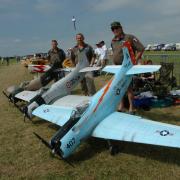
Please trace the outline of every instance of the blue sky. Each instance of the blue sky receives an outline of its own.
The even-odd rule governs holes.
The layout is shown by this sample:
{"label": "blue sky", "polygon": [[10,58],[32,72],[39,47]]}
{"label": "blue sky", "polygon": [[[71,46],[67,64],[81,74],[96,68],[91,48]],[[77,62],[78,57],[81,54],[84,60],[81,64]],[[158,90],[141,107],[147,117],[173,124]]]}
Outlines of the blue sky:
{"label": "blue sky", "polygon": [[[144,44],[162,42],[162,43],[175,42],[180,42],[180,0],[153,0],[149,1],[137,0],[71,0],[0,0],[0,56],[22,55],[40,52],[47,52],[50,47],[50,43],[51,39],[57,39],[59,42],[59,47],[66,49],[73,46],[75,43],[74,35],[78,32],[82,32],[85,36],[87,42],[93,46],[97,41],[104,40],[109,48],[112,35],[110,28],[110,23],[113,21],[120,21],[123,26],[125,32],[136,35]],[[73,25],[71,20],[73,15],[76,17],[77,25],[77,31],[73,31]]]}

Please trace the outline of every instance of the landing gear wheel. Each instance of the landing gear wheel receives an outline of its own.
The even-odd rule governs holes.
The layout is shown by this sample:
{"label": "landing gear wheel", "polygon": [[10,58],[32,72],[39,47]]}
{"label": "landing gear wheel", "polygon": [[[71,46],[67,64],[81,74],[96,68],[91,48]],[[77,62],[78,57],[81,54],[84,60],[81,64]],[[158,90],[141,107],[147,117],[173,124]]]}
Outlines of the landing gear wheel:
{"label": "landing gear wheel", "polygon": [[115,155],[118,154],[120,152],[119,147],[116,145],[111,146],[109,147],[110,153],[113,157]]}

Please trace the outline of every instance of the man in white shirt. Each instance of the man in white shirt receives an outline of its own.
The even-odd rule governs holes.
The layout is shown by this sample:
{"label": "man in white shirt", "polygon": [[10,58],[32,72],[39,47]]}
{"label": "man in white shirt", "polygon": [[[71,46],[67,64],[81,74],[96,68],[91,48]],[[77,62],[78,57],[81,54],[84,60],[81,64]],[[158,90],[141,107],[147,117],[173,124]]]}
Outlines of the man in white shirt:
{"label": "man in white shirt", "polygon": [[97,65],[95,66],[100,66],[104,67],[106,65],[107,61],[107,48],[104,41],[101,41],[95,45],[98,47],[95,49],[96,61],[92,63],[94,63]]}

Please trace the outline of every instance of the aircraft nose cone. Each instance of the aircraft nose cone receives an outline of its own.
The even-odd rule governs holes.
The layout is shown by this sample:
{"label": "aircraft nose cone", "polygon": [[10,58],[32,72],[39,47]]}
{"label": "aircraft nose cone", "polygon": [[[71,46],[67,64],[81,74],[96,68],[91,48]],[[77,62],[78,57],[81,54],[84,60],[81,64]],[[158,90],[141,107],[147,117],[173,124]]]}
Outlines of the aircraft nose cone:
{"label": "aircraft nose cone", "polygon": [[51,144],[52,149],[52,153],[55,154],[55,153],[61,156],[62,153],[60,148],[61,146],[61,142],[58,140],[51,140],[50,144]]}

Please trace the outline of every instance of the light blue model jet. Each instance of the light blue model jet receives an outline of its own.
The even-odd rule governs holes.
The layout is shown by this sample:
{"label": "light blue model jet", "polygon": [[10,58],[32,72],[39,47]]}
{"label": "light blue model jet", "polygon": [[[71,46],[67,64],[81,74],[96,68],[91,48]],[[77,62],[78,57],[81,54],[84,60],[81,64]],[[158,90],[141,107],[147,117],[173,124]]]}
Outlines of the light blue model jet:
{"label": "light blue model jet", "polygon": [[77,96],[66,96],[59,104],[49,105],[43,105],[37,108],[33,113],[33,114],[46,120],[61,126],[58,132],[54,135],[49,143],[35,133],[38,138],[55,153],[59,155],[63,158],[70,156],[81,143],[91,136],[104,139],[125,141],[164,146],[180,148],[180,127],[163,123],[148,120],[141,117],[118,112],[115,112],[120,101],[123,97],[131,81],[134,74],[158,71],[160,67],[159,65],[133,65],[131,57],[127,47],[123,47],[124,59],[121,66],[106,66],[103,71],[114,73],[115,75],[107,84],[92,97],[84,100]]}

